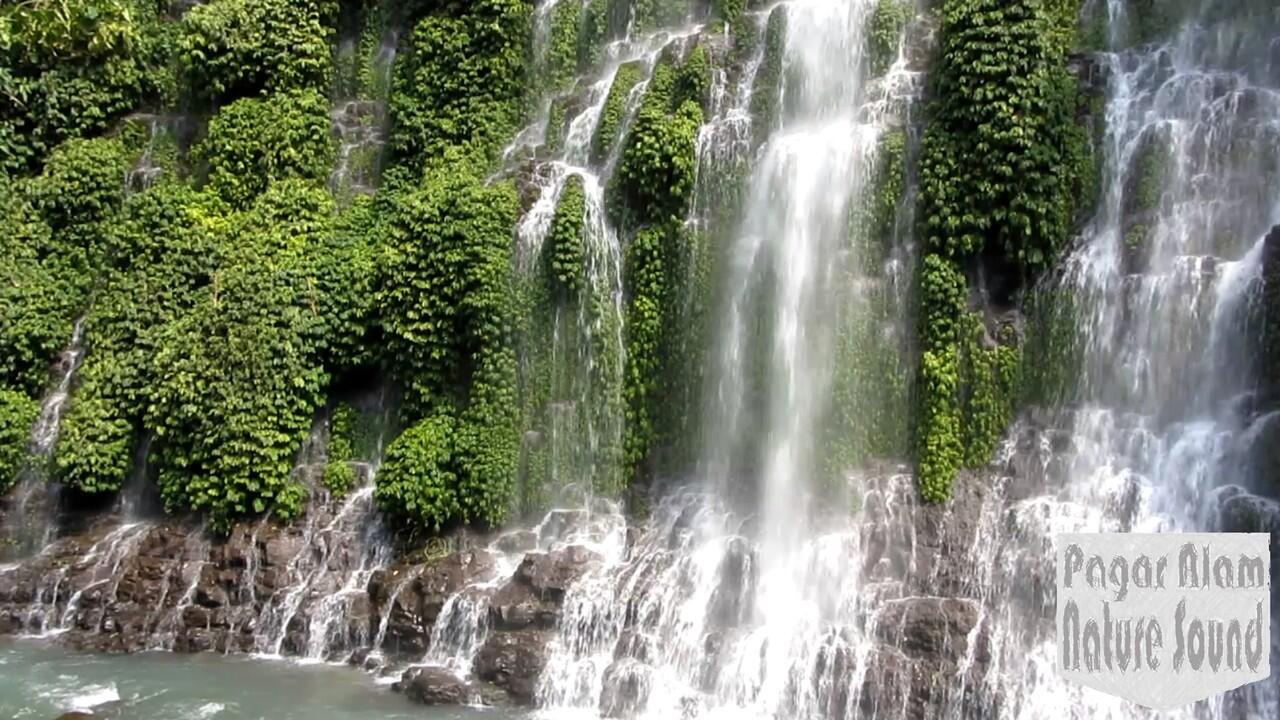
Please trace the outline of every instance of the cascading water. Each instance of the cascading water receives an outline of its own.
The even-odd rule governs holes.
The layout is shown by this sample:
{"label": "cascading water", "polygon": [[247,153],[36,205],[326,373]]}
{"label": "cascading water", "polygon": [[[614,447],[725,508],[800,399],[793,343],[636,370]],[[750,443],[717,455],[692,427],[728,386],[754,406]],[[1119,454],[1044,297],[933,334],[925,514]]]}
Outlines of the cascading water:
{"label": "cascading water", "polygon": [[[1135,4],[1107,2],[1113,51],[1099,55],[1108,85],[1102,195],[1098,212],[1051,292],[1070,299],[1079,339],[1079,387],[1071,402],[1017,428],[1006,452],[1015,473],[1006,490],[1012,503],[1011,531],[990,538],[994,575],[1006,577],[986,589],[1001,612],[995,620],[997,653],[988,681],[1001,686],[1006,700],[1001,717],[1060,717],[1067,707],[1071,717],[1118,718],[1145,716],[1132,705],[1063,683],[1056,675],[1052,629],[1038,619],[1054,605],[1038,581],[1052,577],[1053,532],[1275,531],[1280,507],[1249,492],[1275,492],[1255,480],[1261,439],[1274,414],[1265,412],[1256,362],[1264,235],[1280,218],[1276,182],[1280,177],[1280,76],[1274,52],[1280,17],[1262,3],[1190,3],[1174,30],[1150,43],[1130,47],[1126,36],[1142,23]],[[1271,717],[1280,711],[1280,692],[1271,681],[1171,715],[1193,717]],[[1039,580],[1016,587],[1015,573]],[[1035,638],[1028,650],[1020,639]]]}
{"label": "cascading water", "polygon": [[62,418],[75,376],[84,354],[84,318],[76,319],[68,346],[61,354],[54,370],[55,383],[44,399],[30,438],[30,456],[15,490],[12,510],[3,517],[7,526],[0,528],[13,543],[5,549],[19,556],[39,550],[51,540],[55,532],[59,489],[48,481],[46,470],[57,442]]}
{"label": "cascading water", "polygon": [[[538,115],[503,153],[508,167],[528,178],[538,195],[517,225],[517,266],[532,303],[520,353],[522,381],[530,398],[525,414],[521,465],[527,505],[536,507],[559,501],[588,502],[595,488],[615,489],[619,484],[622,431],[623,314],[622,245],[606,209],[606,186],[613,175],[626,134],[661,54],[699,32],[698,25],[631,36],[630,32],[604,46],[598,75],[585,75],[568,88],[552,87],[537,100]],[[544,296],[541,254],[570,186],[581,196],[581,231],[584,259],[582,288],[576,299],[565,303]],[[534,16],[534,87],[545,85],[550,26],[557,12],[583,13],[588,5],[578,0],[556,0],[540,4]],[[601,116],[623,76],[638,70],[634,85],[628,88],[611,138],[601,126]],[[561,114],[561,123],[549,122],[554,109]]]}
{"label": "cascading water", "polygon": [[[725,308],[712,374],[705,464],[709,491],[677,492],[664,499],[632,544],[617,548],[568,594],[538,698],[548,718],[574,708],[611,716],[840,717],[857,710],[878,603],[852,559],[864,555],[860,527],[838,512],[825,519],[808,500],[824,490],[816,480],[814,433],[826,410],[836,342],[832,300],[849,300],[853,314],[867,313],[847,291],[843,263],[857,261],[850,246],[850,218],[871,182],[883,133],[920,85],[901,57],[885,78],[867,82],[865,33],[873,2],[789,2],[751,16],[762,32],[770,11],[786,13],[777,131],[762,139],[744,197],[746,212],[729,249],[723,289]],[[720,98],[699,143],[702,167],[737,164],[753,143],[743,134],[750,94],[719,79],[714,97]],[[758,481],[757,511],[735,512],[729,484]],[[754,81],[757,57],[740,80]],[[700,176],[700,193],[719,191]],[[709,215],[694,215],[692,223],[713,222]]]}
{"label": "cascading water", "polygon": [[339,100],[331,113],[334,134],[338,141],[337,160],[329,178],[330,189],[339,199],[348,200],[356,195],[374,193],[377,187],[380,175],[387,128],[387,101],[391,84],[391,76],[401,32],[393,27],[384,28],[377,36],[376,16],[366,20],[366,31],[340,39],[338,54],[339,63],[350,76],[342,76],[338,90]]}

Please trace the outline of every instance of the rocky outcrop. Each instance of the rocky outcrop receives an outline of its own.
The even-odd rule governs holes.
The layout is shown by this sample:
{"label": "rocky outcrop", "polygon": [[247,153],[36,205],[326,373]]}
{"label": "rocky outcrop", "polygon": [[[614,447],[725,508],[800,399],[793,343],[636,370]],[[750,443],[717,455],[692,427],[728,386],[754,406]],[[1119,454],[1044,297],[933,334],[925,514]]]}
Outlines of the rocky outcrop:
{"label": "rocky outcrop", "polygon": [[409,668],[391,688],[396,692],[401,693],[414,702],[426,705],[482,705],[489,706],[506,704],[507,696],[505,692],[493,686],[460,678],[449,670],[438,667],[421,666]]}
{"label": "rocky outcrop", "polygon": [[[369,556],[359,533],[334,533],[336,512],[287,526],[264,522],[240,525],[225,539],[208,538],[197,526],[168,523],[117,524],[109,521],[58,541],[40,555],[0,573],[0,633],[63,629],[60,640],[87,649],[120,652],[159,648],[185,652],[276,652],[350,662],[379,672],[405,667],[393,688],[414,702],[429,705],[536,703],[563,606],[585,577],[607,580],[598,551],[564,539],[597,521],[582,512],[558,512],[532,529],[512,532],[484,544],[455,540],[452,553],[441,547],[429,557],[406,556],[361,575]],[[921,505],[907,468],[885,467],[856,480],[862,506],[859,557],[865,582],[866,636],[857,639],[833,632],[816,658],[815,675],[834,681],[823,701],[834,708],[895,709],[884,717],[917,718],[935,717],[957,699],[957,687],[969,698],[991,663],[973,560],[976,540],[989,533],[1000,484],[977,472],[958,479],[949,507]],[[698,682],[709,692],[720,664],[757,620],[757,551],[746,533],[727,538],[714,570],[715,586],[708,594]],[[662,653],[656,606],[627,598],[598,701],[606,717],[630,717],[647,709]],[[665,576],[696,524],[692,510],[663,525],[636,526],[626,533],[628,552],[647,553],[648,560],[622,570],[637,591]],[[432,651],[432,636],[447,637],[455,630],[474,631],[472,672],[461,677],[447,669],[420,665]]]}
{"label": "rocky outcrop", "polygon": [[546,664],[551,633],[543,630],[522,630],[515,632],[496,633],[487,640],[475,658],[474,671],[477,677],[507,691],[513,700],[522,704],[532,704],[536,696],[538,681]]}

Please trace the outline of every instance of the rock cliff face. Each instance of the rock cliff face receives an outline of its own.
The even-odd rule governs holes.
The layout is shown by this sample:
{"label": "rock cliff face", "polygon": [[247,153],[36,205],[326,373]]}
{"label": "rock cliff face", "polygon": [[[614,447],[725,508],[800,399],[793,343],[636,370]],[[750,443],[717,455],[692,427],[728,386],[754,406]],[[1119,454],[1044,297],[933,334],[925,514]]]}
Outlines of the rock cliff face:
{"label": "rock cliff face", "polygon": [[[225,539],[209,539],[199,526],[176,523],[120,523],[106,516],[86,530],[60,538],[39,555],[0,570],[0,634],[53,634],[57,642],[92,651],[119,652],[165,649],[177,652],[272,653],[348,662],[374,672],[401,676],[393,689],[424,704],[538,704],[546,667],[563,636],[563,606],[576,585],[611,562],[621,569],[632,563],[643,528],[623,529],[624,557],[606,559],[592,543],[596,515],[578,511],[552,513],[534,528],[492,537],[454,537],[451,550],[425,557],[421,550],[365,571],[370,552],[361,533],[335,532],[343,512],[338,508],[291,526],[265,522],[239,526]],[[948,509],[918,506],[908,475],[866,478],[861,530],[861,572],[871,586],[868,623],[874,645],[864,664],[850,652],[834,652],[823,661],[850,685],[830,701],[835,718],[852,698],[861,712],[908,718],[933,717],[955,699],[954,687],[977,688],[989,660],[981,590],[965,562],[984,521],[990,478],[968,478]],[[710,595],[706,662],[716,662],[718,648],[750,628],[755,610],[742,599],[751,597],[753,545],[745,538],[729,546],[721,562],[717,589]],[[640,601],[658,577],[630,577],[624,570],[616,580],[635,583],[635,599],[619,608],[622,628],[601,711],[621,717],[643,704],[644,688],[626,671],[640,663],[653,632]],[[687,529],[677,524],[663,541],[666,555],[677,557]]]}

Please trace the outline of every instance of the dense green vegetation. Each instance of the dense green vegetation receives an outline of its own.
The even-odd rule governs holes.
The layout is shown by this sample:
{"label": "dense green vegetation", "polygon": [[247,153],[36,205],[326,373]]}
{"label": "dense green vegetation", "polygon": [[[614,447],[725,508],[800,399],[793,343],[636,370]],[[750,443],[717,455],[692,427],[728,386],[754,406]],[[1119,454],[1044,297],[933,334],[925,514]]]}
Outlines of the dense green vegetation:
{"label": "dense green vegetation", "polygon": [[[407,533],[430,533],[461,524],[493,525],[546,503],[557,482],[614,494],[688,467],[695,454],[718,255],[734,230],[747,167],[714,179],[698,178],[698,134],[711,109],[711,79],[760,53],[749,107],[756,144],[785,119],[787,7],[737,0],[602,0],[560,3],[546,19],[543,54],[534,58],[534,4],[528,0],[381,3],[329,0],[213,0],[186,8],[143,0],[31,0],[0,7],[0,264],[0,488],[7,488],[26,464],[32,425],[78,320],[84,329],[84,351],[51,460],[37,468],[84,498],[119,492],[142,457],[169,511],[203,513],[219,531],[246,516],[296,517],[311,494],[297,457],[314,430],[328,420],[320,483],[338,497],[365,480],[367,408],[351,401],[350,389],[388,378],[397,396],[374,500]],[[1009,327],[975,312],[970,281],[980,269],[1015,278],[1019,290],[1050,266],[1068,238],[1093,174],[1066,57],[1075,40],[1075,0],[946,0],[927,132],[921,144],[900,129],[885,133],[867,191],[849,216],[850,284],[879,276],[891,250],[912,230],[906,188],[918,153],[925,248],[918,274],[919,351],[914,425],[922,494],[942,501],[958,468],[986,463],[1019,401],[1064,392],[1062,365],[1043,361],[1069,352],[1070,302],[1047,293],[1026,301],[1033,317],[1023,358]],[[840,317],[832,407],[819,440],[826,476],[876,458],[910,455],[907,404],[917,359],[908,337],[883,341],[882,326],[911,310],[886,291],[868,298],[866,318]],[[537,199],[526,160],[555,154],[600,73],[605,44],[625,32],[677,25],[690,18],[709,21],[707,35],[617,67],[580,169],[569,169],[541,248],[521,248],[516,225]],[[331,180],[343,151],[334,124],[336,98],[381,106],[360,115],[386,124],[387,151],[376,195],[359,195]],[[880,0],[871,12],[865,50],[868,74],[882,74],[896,56],[911,4]],[[501,156],[519,128],[550,106],[545,143],[509,161]],[[1157,203],[1161,155],[1153,149],[1131,196],[1142,211]],[[602,214],[617,237],[618,267],[601,280]],[[391,72],[377,58],[386,37],[400,38]]]}
{"label": "dense green vegetation", "polygon": [[921,157],[922,213],[928,248],[920,276],[920,328],[922,355],[918,396],[917,452],[921,493],[927,500],[942,501],[949,497],[951,480],[962,466],[986,463],[1012,412],[1014,350],[988,320],[969,314],[965,270],[985,264],[995,272],[1028,280],[1052,264],[1072,233],[1082,198],[1091,197],[1092,161],[1086,130],[1076,122],[1078,99],[1075,79],[1065,70],[1066,55],[1075,43],[1078,3],[1074,0],[948,0],[942,4],[942,44],[934,79],[934,97]]}

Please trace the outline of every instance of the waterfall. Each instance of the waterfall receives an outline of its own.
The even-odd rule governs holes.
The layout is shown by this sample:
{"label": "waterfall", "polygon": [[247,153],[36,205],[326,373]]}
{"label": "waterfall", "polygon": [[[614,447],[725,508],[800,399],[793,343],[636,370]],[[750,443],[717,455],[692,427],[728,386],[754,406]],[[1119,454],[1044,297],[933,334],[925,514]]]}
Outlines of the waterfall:
{"label": "waterfall", "polygon": [[[1076,395],[1041,416],[1024,421],[1010,438],[1012,523],[993,558],[996,573],[1051,578],[1053,532],[1269,531],[1279,526],[1280,506],[1249,494],[1270,490],[1251,481],[1256,441],[1268,421],[1259,392],[1257,307],[1261,289],[1264,235],[1280,220],[1280,198],[1274,190],[1280,174],[1280,79],[1273,58],[1278,19],[1261,5],[1193,2],[1167,35],[1135,46],[1126,37],[1140,22],[1133,4],[1108,2],[1112,51],[1098,56],[1107,81],[1101,200],[1096,214],[1051,289],[1071,298],[1080,349]],[[1053,600],[1007,577],[986,589],[1002,612],[997,622],[1000,647],[991,677],[1011,700],[1001,714],[1011,717],[1060,717],[1067,707],[1071,717],[1124,718],[1140,716],[1132,705],[1063,683],[1054,672],[1052,633],[1034,620]],[[1257,684],[1171,716],[1204,717],[1266,717],[1279,711],[1280,693],[1274,682]],[[1018,638],[1036,638],[1027,649]],[[1232,511],[1247,504],[1251,515]]]}
{"label": "waterfall", "polygon": [[[537,97],[535,118],[503,152],[505,172],[517,175],[536,196],[517,224],[516,262],[529,316],[519,350],[521,380],[529,399],[524,411],[521,462],[525,507],[537,508],[564,503],[588,503],[597,489],[612,491],[621,485],[623,338],[622,240],[606,208],[606,188],[616,169],[627,132],[662,53],[697,35],[702,26],[694,25],[633,35],[629,32],[603,46],[598,70],[580,77],[566,89],[546,78],[550,26],[558,11],[584,12],[587,6],[579,0],[554,0],[540,4],[535,12],[533,87],[548,88]],[[566,302],[547,297],[541,259],[544,246],[571,182],[580,190],[582,201],[583,284],[576,298]],[[638,68],[636,82],[629,87],[613,137],[604,137],[600,119],[620,77]],[[553,109],[563,114],[560,123],[549,122]]]}
{"label": "waterfall", "polygon": [[329,179],[330,190],[339,198],[345,200],[375,192],[380,178],[388,124],[387,105],[401,30],[394,27],[381,27],[381,17],[372,9],[364,9],[365,17],[355,18],[360,24],[353,22],[338,42],[337,61],[339,66],[338,99],[331,113],[333,133],[337,141],[337,158]]}
{"label": "waterfall", "polygon": [[[762,41],[772,13],[786,13],[778,116],[768,125],[753,128],[750,106],[765,42],[733,83],[718,72],[713,79],[711,114],[699,137],[699,176],[689,221],[726,239],[720,316],[710,322],[713,333],[702,482],[664,496],[630,542],[600,540],[606,560],[575,585],[566,597],[537,700],[549,718],[571,710],[630,717],[684,716],[817,718],[851,716],[870,701],[863,693],[878,616],[902,586],[865,576],[850,558],[864,557],[868,516],[820,512],[818,497],[847,478],[817,480],[815,434],[828,411],[837,344],[837,317],[872,313],[846,278],[879,279],[889,270],[857,257],[858,243],[850,243],[850,219],[870,192],[884,131],[897,124],[922,84],[901,55],[883,78],[870,78],[864,32],[875,3],[855,2],[791,2],[748,14]],[[735,167],[751,169],[741,198],[742,216],[725,232],[719,210],[735,192],[717,183],[716,173]],[[909,475],[891,474],[862,484],[865,502],[892,505],[912,487]],[[760,489],[744,509],[733,488],[754,484]]]}
{"label": "waterfall", "polygon": [[12,510],[4,516],[7,527],[0,526],[7,536],[15,541],[11,549],[21,556],[40,550],[52,539],[57,529],[59,488],[48,480],[47,468],[55,448],[61,427],[61,422],[75,376],[84,356],[84,317],[75,320],[71,337],[54,368],[54,384],[44,398],[30,437],[30,457],[13,492]]}

